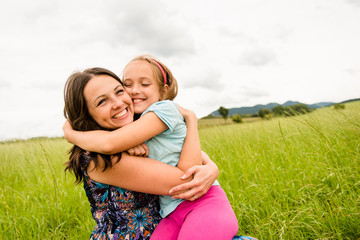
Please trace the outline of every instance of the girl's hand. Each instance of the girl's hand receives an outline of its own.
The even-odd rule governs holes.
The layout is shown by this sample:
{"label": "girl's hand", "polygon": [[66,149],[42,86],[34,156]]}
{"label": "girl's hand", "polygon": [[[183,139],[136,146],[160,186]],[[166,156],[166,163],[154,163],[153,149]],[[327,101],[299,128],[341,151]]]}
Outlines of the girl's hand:
{"label": "girl's hand", "polygon": [[130,154],[128,155],[135,156],[140,156],[147,157],[149,153],[149,149],[147,145],[144,143],[143,143],[139,145],[129,149],[126,151]]}
{"label": "girl's hand", "polygon": [[69,121],[67,120],[69,119],[66,119],[62,129],[64,134],[65,139],[70,143],[71,143],[69,137],[70,134],[73,129]]}
{"label": "girl's hand", "polygon": [[184,108],[179,105],[177,105],[180,113],[184,118],[185,122],[187,122],[192,119],[195,120],[197,120],[197,118],[196,114],[192,111]]}
{"label": "girl's hand", "polygon": [[201,197],[206,194],[210,187],[212,186],[218,175],[218,169],[215,164],[211,163],[206,165],[197,165],[192,167],[188,169],[182,177],[182,179],[186,179],[193,176],[193,180],[189,182],[176,186],[171,189],[169,193],[171,194],[173,198],[178,198],[193,201]]}

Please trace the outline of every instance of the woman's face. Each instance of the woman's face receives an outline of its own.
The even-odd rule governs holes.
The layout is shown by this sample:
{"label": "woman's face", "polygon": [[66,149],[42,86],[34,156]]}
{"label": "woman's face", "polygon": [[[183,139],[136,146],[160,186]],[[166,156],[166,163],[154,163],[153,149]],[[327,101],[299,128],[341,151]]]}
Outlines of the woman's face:
{"label": "woman's face", "polygon": [[135,61],[129,63],[124,70],[124,77],[123,81],[125,89],[131,97],[134,105],[134,109],[136,114],[140,114],[144,112],[149,106],[156,102],[160,101],[160,92],[159,87],[157,82],[154,78],[152,70],[149,63],[145,61]]}
{"label": "woman's face", "polygon": [[120,127],[124,126],[129,123],[133,122],[133,118],[134,112],[132,101],[130,97],[119,82],[111,76],[105,75],[99,75],[93,77],[86,85],[84,89],[84,94],[89,112],[96,122],[102,127],[108,129],[116,129]]}

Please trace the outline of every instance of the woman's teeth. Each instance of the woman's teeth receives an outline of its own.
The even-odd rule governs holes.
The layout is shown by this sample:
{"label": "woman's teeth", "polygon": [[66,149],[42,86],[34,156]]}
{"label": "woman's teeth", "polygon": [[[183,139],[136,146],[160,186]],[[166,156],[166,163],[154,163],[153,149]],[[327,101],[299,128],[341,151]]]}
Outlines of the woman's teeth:
{"label": "woman's teeth", "polygon": [[121,118],[123,116],[127,113],[127,109],[124,109],[124,110],[114,116],[113,118],[118,119],[116,118]]}

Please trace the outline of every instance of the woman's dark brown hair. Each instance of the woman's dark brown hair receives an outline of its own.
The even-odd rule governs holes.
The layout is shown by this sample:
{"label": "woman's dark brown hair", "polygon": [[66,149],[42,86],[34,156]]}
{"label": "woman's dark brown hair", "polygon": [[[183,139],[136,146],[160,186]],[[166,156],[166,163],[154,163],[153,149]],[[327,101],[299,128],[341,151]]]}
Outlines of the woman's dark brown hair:
{"label": "woman's dark brown hair", "polygon": [[[68,78],[64,88],[64,115],[68,120],[74,130],[82,131],[101,130],[106,130],[97,124],[96,122],[90,114],[88,110],[86,100],[84,94],[84,89],[87,84],[93,77],[101,75],[107,75],[114,78],[122,84],[120,78],[108,69],[96,67],[98,68],[90,68],[80,72],[75,72]],[[76,183],[82,182],[84,178],[84,174],[81,165],[81,160],[85,152],[84,150],[75,145],[69,150],[69,161],[65,163],[66,166],[65,171],[67,170],[74,173],[76,178]],[[95,153],[90,153],[91,158],[95,164],[95,169],[98,165],[98,155],[100,155],[104,161],[105,165],[103,170],[112,166],[111,157],[112,156]],[[120,159],[121,155],[119,155],[118,160]]]}

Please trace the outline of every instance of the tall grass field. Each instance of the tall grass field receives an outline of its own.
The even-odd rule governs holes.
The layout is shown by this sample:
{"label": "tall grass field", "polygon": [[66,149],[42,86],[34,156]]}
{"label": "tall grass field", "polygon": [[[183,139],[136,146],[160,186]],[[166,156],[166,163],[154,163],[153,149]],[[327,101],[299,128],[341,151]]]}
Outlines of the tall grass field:
{"label": "tall grass field", "polygon": [[[346,103],[344,110],[336,110],[330,107],[317,110],[309,114],[286,118],[275,118],[270,120],[203,128],[199,131],[202,148],[220,168],[219,181],[226,192],[237,216],[239,224],[239,234],[253,236],[259,239],[360,239],[360,102]],[[25,141],[6,142],[0,143],[0,239],[88,239],[95,224],[91,216],[89,204],[81,184],[74,185],[74,175],[64,173],[64,163],[67,159],[67,151],[71,146],[63,138],[49,139],[44,138]]]}

